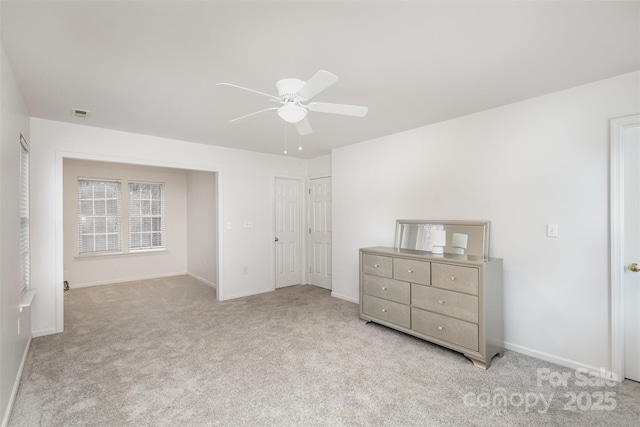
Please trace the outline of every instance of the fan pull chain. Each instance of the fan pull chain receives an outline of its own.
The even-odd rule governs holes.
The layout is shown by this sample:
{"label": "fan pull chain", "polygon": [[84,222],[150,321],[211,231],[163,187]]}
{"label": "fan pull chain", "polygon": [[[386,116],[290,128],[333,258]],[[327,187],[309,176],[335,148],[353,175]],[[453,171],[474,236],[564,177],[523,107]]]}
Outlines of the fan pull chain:
{"label": "fan pull chain", "polygon": [[284,147],[284,154],[287,154],[287,125],[285,121],[285,126],[284,124],[285,130]]}

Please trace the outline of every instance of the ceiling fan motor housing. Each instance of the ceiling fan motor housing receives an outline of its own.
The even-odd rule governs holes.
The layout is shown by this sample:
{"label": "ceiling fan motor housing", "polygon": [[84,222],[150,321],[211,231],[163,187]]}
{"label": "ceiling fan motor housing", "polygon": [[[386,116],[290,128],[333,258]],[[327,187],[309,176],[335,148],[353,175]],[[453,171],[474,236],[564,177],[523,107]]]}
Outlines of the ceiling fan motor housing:
{"label": "ceiling fan motor housing", "polygon": [[300,88],[306,83],[300,79],[292,78],[286,78],[276,81],[276,88],[278,92],[279,97],[283,100],[291,100],[298,101],[302,99],[297,93]]}

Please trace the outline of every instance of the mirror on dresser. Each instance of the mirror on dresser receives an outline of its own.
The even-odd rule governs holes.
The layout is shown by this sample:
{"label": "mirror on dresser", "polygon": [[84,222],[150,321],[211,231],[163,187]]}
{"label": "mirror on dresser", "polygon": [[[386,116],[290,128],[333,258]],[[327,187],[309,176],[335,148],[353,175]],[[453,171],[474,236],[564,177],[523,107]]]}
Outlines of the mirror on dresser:
{"label": "mirror on dresser", "polygon": [[444,230],[443,252],[450,254],[462,254],[484,258],[489,258],[489,221],[419,220],[408,220],[398,219],[396,223],[395,247],[399,249],[408,249],[435,252],[433,243],[437,232],[439,237]]}

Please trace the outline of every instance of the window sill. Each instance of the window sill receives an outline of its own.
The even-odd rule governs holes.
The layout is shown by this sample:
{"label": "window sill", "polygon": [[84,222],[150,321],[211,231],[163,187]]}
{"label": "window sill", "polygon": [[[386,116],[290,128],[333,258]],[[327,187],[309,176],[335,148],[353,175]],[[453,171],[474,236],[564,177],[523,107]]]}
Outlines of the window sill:
{"label": "window sill", "polygon": [[24,308],[30,307],[32,303],[34,297],[36,293],[36,289],[27,289],[22,295],[19,307],[19,311],[22,312]]}
{"label": "window sill", "polygon": [[100,258],[114,258],[136,256],[152,255],[161,254],[167,254],[169,251],[166,249],[152,249],[148,250],[139,250],[127,252],[109,253],[83,254],[77,255],[74,259],[79,261],[82,260],[94,260]]}

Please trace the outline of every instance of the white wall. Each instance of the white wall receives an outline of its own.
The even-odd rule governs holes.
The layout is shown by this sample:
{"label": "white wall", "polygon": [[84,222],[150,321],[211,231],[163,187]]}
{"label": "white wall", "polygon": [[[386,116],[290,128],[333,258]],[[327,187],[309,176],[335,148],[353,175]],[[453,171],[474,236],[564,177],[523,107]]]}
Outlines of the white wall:
{"label": "white wall", "polygon": [[321,156],[308,160],[308,172],[309,178],[314,178],[327,176],[331,176],[331,154],[327,155]]}
{"label": "white wall", "polygon": [[[355,302],[358,297],[358,248],[379,245],[393,245],[395,219],[487,219],[491,221],[491,256],[504,258],[505,338],[509,348],[569,366],[610,367],[609,348],[608,201],[609,169],[609,119],[640,112],[640,72],[629,74],[445,122],[337,149],[332,152],[333,198],[333,294]],[[559,224],[559,238],[547,238],[544,228],[547,223]]]}
{"label": "white wall", "polygon": [[[183,274],[187,273],[187,171],[180,169],[154,167],[125,164],[66,159],[63,163],[64,231],[64,280],[68,280],[71,288]],[[124,255],[111,255],[95,257],[78,257],[78,186],[77,181],[79,177],[91,178],[120,179],[122,183],[122,216],[128,218],[128,181],[139,181],[164,183],[165,207],[165,237],[166,252],[131,253]],[[123,246],[127,246],[128,224],[125,220],[122,225]]]}
{"label": "white wall", "polygon": [[[274,176],[281,175],[306,177],[307,173],[306,160],[161,138],[33,118],[31,122],[32,165],[32,236],[38,236],[33,240],[32,253],[33,284],[40,290],[33,308],[33,335],[42,335],[61,331],[63,322],[62,313],[63,248],[62,237],[62,159],[66,157],[218,172],[219,221],[220,239],[218,273],[218,298],[227,299],[273,290],[274,266],[272,250],[273,220],[272,204]],[[240,227],[243,220],[253,220],[253,228],[247,229]],[[220,224],[232,222],[232,229],[221,228]],[[249,265],[249,274],[243,276],[241,268]]]}
{"label": "white wall", "polygon": [[212,286],[217,287],[217,206],[216,183],[216,174],[211,172],[189,171],[187,177],[187,270],[190,275],[199,279]]}
{"label": "white wall", "polygon": [[[21,314],[19,310],[20,298],[20,237],[19,226],[20,138],[21,132],[29,142],[29,114],[5,53],[3,46],[0,50],[0,200],[2,207],[0,211],[0,292],[0,422],[4,423],[8,422],[9,410],[16,392],[23,360],[31,337],[31,309],[25,309]],[[20,333],[18,333],[18,322],[20,322]]]}

